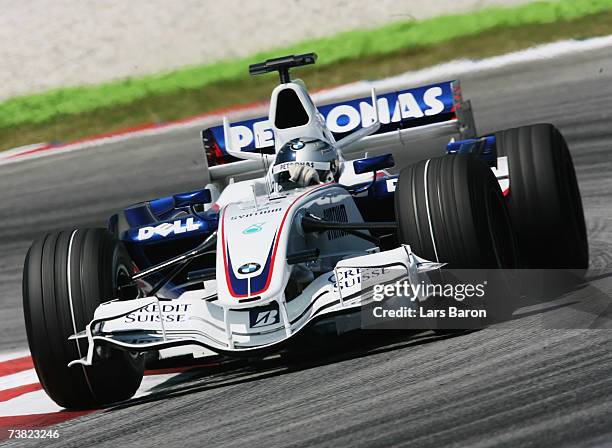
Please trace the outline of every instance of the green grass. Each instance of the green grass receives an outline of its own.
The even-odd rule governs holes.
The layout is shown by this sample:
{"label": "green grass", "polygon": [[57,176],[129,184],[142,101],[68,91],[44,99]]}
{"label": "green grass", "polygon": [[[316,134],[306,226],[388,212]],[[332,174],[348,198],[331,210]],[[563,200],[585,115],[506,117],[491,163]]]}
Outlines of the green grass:
{"label": "green grass", "polygon": [[247,68],[249,63],[285,54],[315,51],[320,55],[317,65],[299,71],[311,88],[328,87],[360,79],[382,77],[460,57],[484,57],[564,38],[581,38],[612,33],[612,0],[559,0],[555,2],[537,2],[513,8],[492,8],[469,14],[439,17],[418,22],[401,22],[374,29],[347,32],[328,38],[306,41],[290,47],[262,53],[246,58],[179,70],[170,73],[93,86],[74,87],[13,99],[0,103],[0,147],[5,148],[36,141],[65,140],[118,129],[146,122],[158,122],[172,120],[234,104],[266,99],[276,80],[272,75],[248,79]]}

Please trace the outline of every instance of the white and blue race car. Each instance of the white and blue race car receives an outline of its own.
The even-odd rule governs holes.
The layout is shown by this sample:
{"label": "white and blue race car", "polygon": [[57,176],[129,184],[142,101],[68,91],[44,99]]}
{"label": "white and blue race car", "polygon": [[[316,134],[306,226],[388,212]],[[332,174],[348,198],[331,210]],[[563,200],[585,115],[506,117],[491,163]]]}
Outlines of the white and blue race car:
{"label": "white and blue race car", "polygon": [[[588,264],[588,248],[580,194],[567,144],[554,125],[538,124],[477,136],[469,101],[463,101],[459,84],[453,81],[361,98],[316,107],[301,80],[290,80],[289,68],[315,63],[313,53],[270,60],[249,67],[252,74],[279,71],[281,83],[272,91],[269,116],[220,125],[202,132],[207,159],[206,188],[135,204],[110,218],[108,229],[77,229],[43,235],[32,244],[25,262],[23,286],[24,310],[30,349],[41,384],[52,399],[65,408],[88,408],[127,399],[135,393],[143,376],[144,353],[174,347],[196,345],[226,356],[255,356],[285,349],[303,329],[350,314],[359,315],[381,299],[372,295],[377,286],[402,280],[414,284],[433,283],[445,269],[510,270],[520,267],[550,269],[585,269]],[[397,176],[390,173],[396,154],[419,146],[423,140],[453,134],[445,155],[403,167]],[[410,306],[427,302],[426,293]]]}

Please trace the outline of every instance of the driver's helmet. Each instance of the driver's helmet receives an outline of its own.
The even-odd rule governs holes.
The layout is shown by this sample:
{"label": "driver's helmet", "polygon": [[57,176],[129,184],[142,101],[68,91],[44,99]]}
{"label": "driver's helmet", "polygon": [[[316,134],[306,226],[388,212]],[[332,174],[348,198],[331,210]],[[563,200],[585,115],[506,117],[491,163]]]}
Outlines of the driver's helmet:
{"label": "driver's helmet", "polygon": [[289,170],[292,165],[305,165],[314,168],[317,172],[319,181],[323,183],[336,181],[339,170],[340,163],[337,150],[328,143],[322,140],[316,139],[293,139],[282,146],[277,153],[272,171],[275,182],[284,190],[305,185],[297,185],[290,180],[291,176]]}

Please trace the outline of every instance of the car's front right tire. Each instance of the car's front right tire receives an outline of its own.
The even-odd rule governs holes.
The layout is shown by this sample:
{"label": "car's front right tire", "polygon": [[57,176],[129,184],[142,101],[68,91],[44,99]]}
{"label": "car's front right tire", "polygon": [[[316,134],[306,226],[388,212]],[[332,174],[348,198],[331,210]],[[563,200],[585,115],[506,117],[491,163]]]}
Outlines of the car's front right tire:
{"label": "car's front right tire", "polygon": [[416,254],[430,260],[448,263],[448,267],[456,269],[514,269],[518,267],[518,253],[509,214],[500,188],[489,167],[473,155],[449,155],[422,161],[404,168],[400,173],[395,194],[396,216],[398,224],[398,234],[400,241],[410,245]]}
{"label": "car's front right tire", "polygon": [[[444,269],[430,275],[431,280],[452,285],[472,280],[487,283],[486,306],[488,310],[484,323],[507,319],[515,308],[518,294],[510,284],[514,270],[518,268],[518,251],[510,218],[500,187],[490,168],[482,161],[471,155],[449,155],[418,162],[404,168],[400,174],[395,194],[395,205],[399,242],[409,245],[415,254],[428,260],[447,264]],[[465,321],[448,319],[442,323],[448,328],[465,328]],[[446,308],[450,305],[462,305],[454,300],[444,300],[434,297],[432,301],[428,299],[424,303],[444,303]]]}
{"label": "car's front right tire", "polygon": [[25,262],[23,276],[23,305],[29,345],[35,368],[42,386],[49,396],[60,406],[71,409],[91,408],[128,399],[136,392],[142,380],[144,368],[144,358],[127,352],[105,349],[97,363],[90,367],[78,366],[68,367],[68,362],[86,356],[88,344],[86,339],[68,339],[71,335],[82,332],[93,317],[95,310],[100,303],[116,298],[119,286],[129,280],[132,271],[130,258],[122,244],[104,229],[80,229],[47,234],[37,239],[29,249]]}

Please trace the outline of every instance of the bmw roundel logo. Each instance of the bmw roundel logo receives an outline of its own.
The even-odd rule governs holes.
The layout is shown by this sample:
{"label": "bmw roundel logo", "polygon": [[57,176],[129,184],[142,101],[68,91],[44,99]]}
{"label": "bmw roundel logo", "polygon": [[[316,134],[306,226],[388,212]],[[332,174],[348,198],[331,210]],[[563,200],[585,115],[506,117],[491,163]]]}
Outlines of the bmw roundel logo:
{"label": "bmw roundel logo", "polygon": [[260,269],[261,265],[257,263],[246,263],[238,268],[238,273],[243,274],[250,274],[255,272]]}
{"label": "bmw roundel logo", "polygon": [[305,144],[303,141],[297,141],[291,145],[291,149],[294,150],[299,150],[303,148],[304,148]]}

